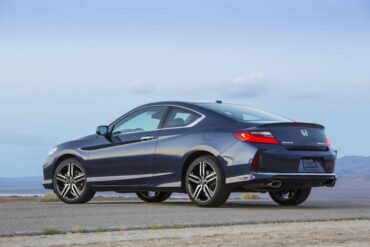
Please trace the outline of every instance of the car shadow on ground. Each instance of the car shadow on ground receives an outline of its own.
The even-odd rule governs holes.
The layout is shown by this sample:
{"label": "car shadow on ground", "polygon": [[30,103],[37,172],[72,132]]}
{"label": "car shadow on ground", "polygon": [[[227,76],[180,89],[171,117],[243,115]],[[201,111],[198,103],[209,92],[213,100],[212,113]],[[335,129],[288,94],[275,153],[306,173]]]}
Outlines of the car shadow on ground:
{"label": "car shadow on ground", "polygon": [[[229,209],[242,208],[270,209],[277,209],[275,210],[284,209],[309,209],[342,208],[349,208],[345,205],[333,205],[330,203],[324,201],[310,202],[303,203],[302,205],[296,206],[282,206],[277,204],[272,201],[265,199],[267,200],[256,200],[240,201],[232,200],[227,202],[223,205],[217,208]],[[197,206],[190,201],[186,200],[170,200],[165,202],[159,203],[148,203],[137,200],[127,200],[123,199],[118,201],[92,201],[87,204],[101,205],[105,205],[109,204],[111,205],[115,204],[124,205],[124,204],[131,205],[135,204],[139,206],[146,206],[155,207],[159,206],[171,207],[175,206],[180,207],[178,206],[202,208]]]}

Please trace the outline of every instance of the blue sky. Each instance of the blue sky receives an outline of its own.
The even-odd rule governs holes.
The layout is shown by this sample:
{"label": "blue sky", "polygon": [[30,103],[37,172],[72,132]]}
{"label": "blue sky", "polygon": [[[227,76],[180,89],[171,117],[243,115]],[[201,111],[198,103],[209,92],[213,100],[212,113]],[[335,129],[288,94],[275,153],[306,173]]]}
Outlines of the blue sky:
{"label": "blue sky", "polygon": [[0,176],[18,176],[41,175],[41,166],[49,149],[58,143],[93,133],[97,125],[108,123],[133,107],[147,102],[167,100],[210,101],[221,99],[227,102],[242,103],[266,109],[300,121],[316,122],[324,124],[333,144],[339,150],[339,156],[350,155],[370,155],[368,140],[370,135],[370,3],[366,1],[212,1],[208,0],[184,1],[8,1],[0,0]]}

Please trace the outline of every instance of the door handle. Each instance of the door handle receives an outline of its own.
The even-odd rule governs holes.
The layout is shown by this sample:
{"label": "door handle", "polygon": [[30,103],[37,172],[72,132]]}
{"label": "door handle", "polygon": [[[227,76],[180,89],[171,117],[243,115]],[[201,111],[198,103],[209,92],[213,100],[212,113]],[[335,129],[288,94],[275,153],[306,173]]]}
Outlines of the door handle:
{"label": "door handle", "polygon": [[144,136],[139,139],[142,141],[146,141],[150,140],[155,139],[155,137],[151,135],[147,135],[149,136]]}

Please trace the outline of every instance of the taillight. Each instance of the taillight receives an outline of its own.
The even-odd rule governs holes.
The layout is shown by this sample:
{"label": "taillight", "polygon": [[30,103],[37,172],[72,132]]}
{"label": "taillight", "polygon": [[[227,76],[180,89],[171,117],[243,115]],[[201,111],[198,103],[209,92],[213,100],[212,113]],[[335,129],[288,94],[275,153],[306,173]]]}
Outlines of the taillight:
{"label": "taillight", "polygon": [[257,153],[254,157],[251,164],[251,171],[256,171],[257,169],[257,168],[259,161],[259,154]]}
{"label": "taillight", "polygon": [[279,144],[278,140],[274,137],[270,131],[240,131],[234,133],[234,136],[241,141],[246,142],[258,143],[275,144]]}
{"label": "taillight", "polygon": [[331,141],[330,141],[329,137],[326,137],[326,145],[329,146],[331,145]]}

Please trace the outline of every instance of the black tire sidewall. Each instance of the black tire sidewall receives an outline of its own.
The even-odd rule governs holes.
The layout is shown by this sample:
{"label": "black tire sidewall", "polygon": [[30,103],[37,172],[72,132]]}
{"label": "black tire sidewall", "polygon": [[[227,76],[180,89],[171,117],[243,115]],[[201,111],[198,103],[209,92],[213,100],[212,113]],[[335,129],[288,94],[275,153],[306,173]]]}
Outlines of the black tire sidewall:
{"label": "black tire sidewall", "polygon": [[311,188],[298,188],[296,194],[291,198],[287,200],[282,200],[273,192],[269,192],[269,194],[272,199],[272,200],[281,205],[286,206],[296,206],[306,201],[310,194],[311,190]]}

